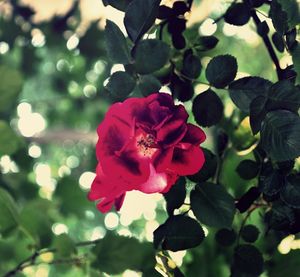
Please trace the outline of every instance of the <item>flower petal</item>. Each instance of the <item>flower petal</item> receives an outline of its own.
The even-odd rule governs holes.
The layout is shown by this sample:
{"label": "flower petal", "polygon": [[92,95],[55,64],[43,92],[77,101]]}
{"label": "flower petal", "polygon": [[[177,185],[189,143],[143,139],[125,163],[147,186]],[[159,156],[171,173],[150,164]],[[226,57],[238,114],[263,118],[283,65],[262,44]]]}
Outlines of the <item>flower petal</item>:
{"label": "flower petal", "polygon": [[188,123],[187,126],[187,131],[183,139],[182,138],[182,142],[188,142],[195,145],[198,145],[205,141],[206,137],[206,136],[203,130],[195,125]]}
{"label": "flower petal", "polygon": [[197,146],[191,146],[191,147],[185,150],[179,148],[175,148],[174,153],[171,164],[170,165],[170,170],[171,170],[175,172],[179,175],[181,176],[190,175],[197,173],[202,167],[204,163],[205,159],[204,154],[201,148]]}
{"label": "flower petal", "polygon": [[148,180],[137,188],[139,190],[145,193],[149,193],[148,194],[152,193],[161,192],[165,190],[165,189],[168,185],[167,174],[165,173],[157,173],[153,165],[150,165],[150,174]]}

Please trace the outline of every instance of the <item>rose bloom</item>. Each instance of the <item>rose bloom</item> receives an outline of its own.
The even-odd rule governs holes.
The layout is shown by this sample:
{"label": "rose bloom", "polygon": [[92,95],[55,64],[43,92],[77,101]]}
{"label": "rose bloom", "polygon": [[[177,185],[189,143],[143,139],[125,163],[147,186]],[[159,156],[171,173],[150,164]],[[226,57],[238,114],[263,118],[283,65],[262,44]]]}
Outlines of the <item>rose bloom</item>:
{"label": "rose bloom", "polygon": [[130,98],[121,103],[116,103],[112,105],[106,114],[105,118],[96,131],[99,137],[96,147],[96,154],[98,162],[96,170],[96,175],[88,195],[89,200],[98,202],[96,207],[103,213],[108,212],[114,204],[116,211],[120,209],[127,191],[136,190],[146,193],[166,193],[180,176],[196,174],[204,164],[204,155],[202,150],[199,146],[206,138],[205,133],[197,126],[187,123],[188,115],[183,105],[175,105],[171,96],[165,93],[155,93],[145,98]]}

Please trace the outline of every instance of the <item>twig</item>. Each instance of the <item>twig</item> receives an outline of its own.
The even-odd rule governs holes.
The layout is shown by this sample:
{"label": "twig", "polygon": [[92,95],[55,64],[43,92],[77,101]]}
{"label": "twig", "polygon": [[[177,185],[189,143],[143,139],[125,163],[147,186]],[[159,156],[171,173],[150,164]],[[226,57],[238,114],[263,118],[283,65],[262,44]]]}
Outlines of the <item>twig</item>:
{"label": "twig", "polygon": [[[47,248],[45,249],[38,250],[33,253],[33,254],[22,261],[13,269],[4,274],[3,277],[10,277],[15,276],[18,272],[22,272],[25,268],[33,266],[36,266],[40,264],[51,264],[68,263],[77,262],[85,257],[78,257],[66,259],[59,259],[48,262],[36,262],[36,261],[42,254],[49,253],[54,253],[58,250],[55,248]],[[98,239],[98,240],[89,241],[85,241],[79,242],[75,244],[75,247],[82,247],[94,245],[102,239]]]}
{"label": "twig", "polygon": [[[279,61],[274,50],[270,40],[266,33],[265,35],[262,35],[262,38],[270,56],[276,68],[277,75],[279,80],[283,79],[283,71],[280,66]],[[251,14],[251,15],[257,27],[261,24],[261,22],[257,15],[256,11],[252,9]]]}

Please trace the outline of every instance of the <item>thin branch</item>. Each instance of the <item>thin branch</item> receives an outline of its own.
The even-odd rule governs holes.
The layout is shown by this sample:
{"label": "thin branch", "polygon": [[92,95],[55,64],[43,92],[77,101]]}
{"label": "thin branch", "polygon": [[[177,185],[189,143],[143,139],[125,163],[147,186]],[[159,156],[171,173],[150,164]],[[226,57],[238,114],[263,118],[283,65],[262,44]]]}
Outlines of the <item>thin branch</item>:
{"label": "thin branch", "polygon": [[[276,68],[277,75],[279,80],[283,79],[283,71],[280,66],[278,58],[274,50],[270,40],[267,34],[263,35],[262,34],[262,38],[270,56]],[[251,10],[251,15],[257,27],[261,24],[261,22],[255,10]]]}
{"label": "thin branch", "polygon": [[[15,276],[18,272],[22,272],[22,270],[28,267],[40,265],[38,264],[50,264],[48,265],[54,264],[75,262],[77,262],[85,257],[77,257],[70,259],[59,259],[48,262],[37,262],[37,260],[42,254],[49,253],[54,253],[58,250],[55,248],[44,248],[46,249],[41,249],[34,252],[33,254],[22,261],[13,269],[4,274],[3,277],[11,277]],[[75,247],[81,247],[90,246],[94,245],[102,239],[98,239],[98,240],[89,241],[85,241],[79,242],[75,244]]]}

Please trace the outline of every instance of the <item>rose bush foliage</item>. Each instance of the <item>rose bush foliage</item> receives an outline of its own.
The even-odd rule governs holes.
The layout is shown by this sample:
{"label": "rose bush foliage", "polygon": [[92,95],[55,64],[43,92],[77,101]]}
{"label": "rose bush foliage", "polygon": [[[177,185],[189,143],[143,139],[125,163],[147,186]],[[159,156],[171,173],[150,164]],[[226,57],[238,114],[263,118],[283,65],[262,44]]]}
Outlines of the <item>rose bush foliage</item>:
{"label": "rose bush foliage", "polygon": [[175,105],[171,95],[164,93],[154,93],[144,98],[130,98],[121,103],[116,103],[112,105],[106,114],[105,118],[97,130],[99,138],[96,148],[98,163],[95,178],[88,196],[90,200],[99,201],[97,208],[102,212],[108,212],[114,203],[117,210],[121,208],[126,192],[133,190],[137,190],[147,193],[166,193],[180,176],[196,174],[204,164],[204,155],[199,145],[207,138],[201,128],[187,122],[188,114],[183,105]]}

